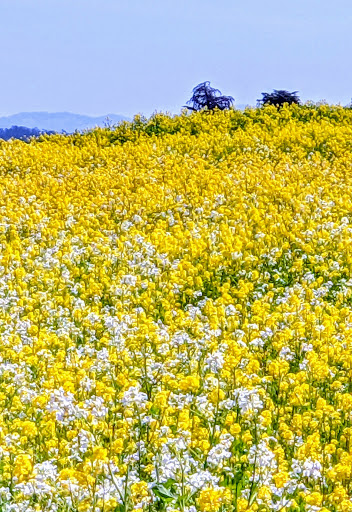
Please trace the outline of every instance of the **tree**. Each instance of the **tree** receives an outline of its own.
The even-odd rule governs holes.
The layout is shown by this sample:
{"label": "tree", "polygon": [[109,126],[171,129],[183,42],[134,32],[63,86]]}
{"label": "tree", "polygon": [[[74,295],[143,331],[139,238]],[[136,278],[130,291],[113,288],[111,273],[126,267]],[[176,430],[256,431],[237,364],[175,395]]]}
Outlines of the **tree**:
{"label": "tree", "polygon": [[298,91],[291,92],[284,90],[273,90],[273,93],[262,93],[263,98],[258,100],[258,106],[265,105],[274,105],[280,107],[285,103],[292,104],[300,104],[300,100],[297,94]]}
{"label": "tree", "polygon": [[230,96],[222,96],[220,91],[209,86],[211,82],[207,81],[197,85],[193,90],[193,95],[189,101],[187,101],[187,104],[194,104],[191,106],[184,106],[187,108],[194,111],[199,111],[205,108],[212,110],[217,107],[221,110],[228,109],[234,101],[234,98]]}

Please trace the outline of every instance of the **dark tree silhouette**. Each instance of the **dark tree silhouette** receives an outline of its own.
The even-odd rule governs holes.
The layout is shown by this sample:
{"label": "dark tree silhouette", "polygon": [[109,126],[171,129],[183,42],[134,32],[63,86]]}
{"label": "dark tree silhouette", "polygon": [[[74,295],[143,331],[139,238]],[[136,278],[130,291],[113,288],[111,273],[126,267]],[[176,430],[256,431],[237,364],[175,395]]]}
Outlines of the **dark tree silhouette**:
{"label": "dark tree silhouette", "polygon": [[212,110],[217,107],[221,110],[228,109],[234,101],[234,98],[230,96],[222,96],[220,91],[209,86],[211,82],[207,81],[197,85],[193,90],[193,95],[189,101],[187,101],[187,104],[192,104],[192,106],[185,105],[185,107],[191,110],[195,111],[199,111],[205,108]]}
{"label": "dark tree silhouette", "polygon": [[290,92],[283,90],[275,90],[271,93],[262,93],[263,98],[258,100],[258,106],[265,105],[274,105],[280,107],[285,103],[292,104],[299,104],[300,100],[297,94],[298,91]]}

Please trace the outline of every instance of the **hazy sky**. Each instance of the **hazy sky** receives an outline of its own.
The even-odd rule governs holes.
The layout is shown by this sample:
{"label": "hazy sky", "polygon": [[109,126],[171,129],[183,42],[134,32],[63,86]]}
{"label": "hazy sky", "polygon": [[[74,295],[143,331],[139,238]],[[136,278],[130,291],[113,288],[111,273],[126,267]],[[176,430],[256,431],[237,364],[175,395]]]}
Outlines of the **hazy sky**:
{"label": "hazy sky", "polygon": [[131,116],[137,113],[149,115],[155,110],[177,113],[189,98],[193,87],[207,79],[224,94],[234,96],[237,104],[254,104],[263,91],[275,89],[298,90],[302,100],[326,100],[332,103],[348,104],[352,96],[352,4],[351,0],[207,0],[0,0],[0,69],[1,74],[0,97],[0,116],[23,111],[66,111],[94,115],[113,113]]}

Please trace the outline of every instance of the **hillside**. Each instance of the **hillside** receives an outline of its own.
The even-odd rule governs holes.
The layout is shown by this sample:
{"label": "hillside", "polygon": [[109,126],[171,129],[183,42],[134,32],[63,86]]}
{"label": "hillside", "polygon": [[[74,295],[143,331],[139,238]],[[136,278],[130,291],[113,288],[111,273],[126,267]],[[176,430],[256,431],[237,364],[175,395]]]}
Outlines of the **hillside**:
{"label": "hillside", "polygon": [[138,117],[114,130],[98,129],[86,134],[44,136],[27,144],[21,141],[0,142],[0,330],[0,400],[1,498],[4,510],[75,512],[179,511],[188,512],[343,512],[352,510],[352,309],[352,108],[295,105],[278,110],[274,107],[197,113],[173,117],[157,114],[148,120]]}
{"label": "hillside", "polygon": [[69,133],[73,133],[76,130],[80,131],[85,129],[92,128],[97,126],[104,127],[108,117],[111,124],[116,124],[121,121],[126,120],[130,120],[126,117],[121,115],[111,114],[96,117],[66,112],[53,113],[45,112],[24,112],[8,116],[0,117],[0,128],[10,128],[13,126],[21,126],[29,128],[37,128],[41,130],[51,130],[59,132],[65,131]]}

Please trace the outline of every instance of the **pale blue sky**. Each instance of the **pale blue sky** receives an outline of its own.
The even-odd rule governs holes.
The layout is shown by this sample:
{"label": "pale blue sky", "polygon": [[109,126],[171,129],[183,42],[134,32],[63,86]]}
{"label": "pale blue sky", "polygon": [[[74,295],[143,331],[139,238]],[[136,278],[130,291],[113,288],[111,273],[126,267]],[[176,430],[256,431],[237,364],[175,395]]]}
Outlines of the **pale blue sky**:
{"label": "pale blue sky", "polygon": [[1,75],[0,98],[0,116],[23,111],[66,111],[94,115],[113,113],[131,116],[137,113],[149,115],[156,110],[177,113],[189,98],[193,87],[203,81],[208,80],[225,94],[234,96],[237,104],[254,104],[263,91],[278,89],[298,90],[302,100],[326,100],[332,103],[349,103],[352,96],[352,0],[265,0],[25,0],[0,0],[0,69]]}

